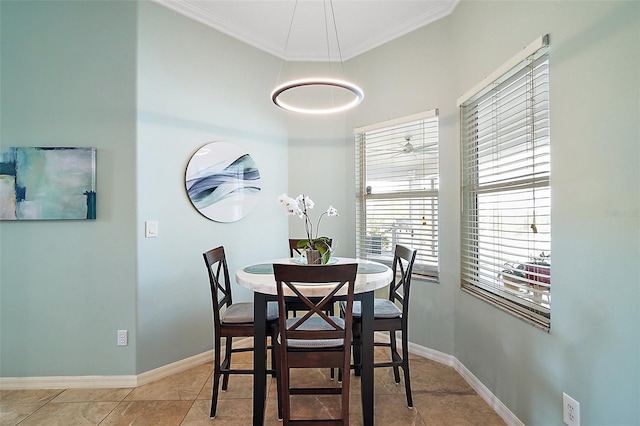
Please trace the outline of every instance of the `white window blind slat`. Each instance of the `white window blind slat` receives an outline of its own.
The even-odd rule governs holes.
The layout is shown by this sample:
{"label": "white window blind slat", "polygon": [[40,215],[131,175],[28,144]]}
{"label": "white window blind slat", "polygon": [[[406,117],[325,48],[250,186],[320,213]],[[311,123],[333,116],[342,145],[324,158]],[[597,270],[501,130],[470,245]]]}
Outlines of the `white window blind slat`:
{"label": "white window blind slat", "polygon": [[403,244],[418,250],[413,273],[438,279],[438,189],[439,185],[438,128],[437,109],[356,129],[356,156],[358,200],[356,215],[357,226],[356,239],[356,256],[382,262],[391,265],[396,244]]}
{"label": "white window blind slat", "polygon": [[493,80],[484,82],[460,100],[462,159],[461,274],[462,289],[494,305],[547,330],[550,326],[551,304],[551,269],[550,254],[551,232],[549,94],[548,37],[544,36],[528,47],[527,56],[517,55],[518,61],[512,60],[497,73],[492,74]]}

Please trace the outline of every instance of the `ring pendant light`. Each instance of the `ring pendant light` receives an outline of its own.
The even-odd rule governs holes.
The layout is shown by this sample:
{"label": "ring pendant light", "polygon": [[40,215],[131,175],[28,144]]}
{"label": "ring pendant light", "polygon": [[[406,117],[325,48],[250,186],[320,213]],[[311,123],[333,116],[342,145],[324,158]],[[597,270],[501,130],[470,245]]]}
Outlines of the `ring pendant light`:
{"label": "ring pendant light", "polygon": [[[272,101],[278,106],[289,111],[310,114],[325,114],[339,112],[353,108],[363,101],[364,94],[361,88],[354,84],[344,80],[318,77],[319,78],[309,78],[289,81],[277,87],[272,93]],[[289,102],[285,102],[280,95],[287,91],[306,86],[328,86],[348,91],[356,97],[354,99],[341,105],[335,105],[330,108],[308,108],[297,106]]]}
{"label": "ring pendant light", "polygon": [[[311,77],[309,78],[297,79],[286,82],[276,87],[271,94],[271,98],[274,104],[285,110],[299,113],[310,114],[328,114],[340,112],[348,110],[360,104],[364,98],[364,93],[362,89],[356,85],[350,82],[345,80],[327,77]],[[334,101],[330,107],[310,107],[297,105],[294,101],[289,101],[284,99],[284,95],[303,88],[308,88],[315,89],[327,87],[331,89],[339,89],[349,95],[349,99],[342,100],[337,106]],[[331,10],[341,66],[344,74],[344,69],[340,47],[332,0],[329,0]],[[298,1],[296,0],[286,41],[284,51],[285,55],[287,48],[296,11]],[[331,62],[328,35],[328,26],[326,16],[326,0],[325,3],[325,28],[326,32],[328,60]]]}

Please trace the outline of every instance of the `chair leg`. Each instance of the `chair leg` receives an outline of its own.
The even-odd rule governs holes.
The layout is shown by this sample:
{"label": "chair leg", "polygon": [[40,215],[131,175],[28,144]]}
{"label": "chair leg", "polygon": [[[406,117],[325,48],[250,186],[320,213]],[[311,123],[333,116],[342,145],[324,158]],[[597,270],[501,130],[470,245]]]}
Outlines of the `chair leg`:
{"label": "chair leg", "polygon": [[350,381],[350,377],[346,377],[342,383],[341,406],[341,416],[343,425],[350,425],[349,416],[349,409]]}
{"label": "chair leg", "polygon": [[270,336],[271,342],[271,360],[272,378],[276,378],[277,376],[277,367],[276,346],[276,335],[275,333]]}
{"label": "chair leg", "polygon": [[283,420],[283,401],[282,376],[282,367],[280,359],[280,347],[277,342],[277,329],[272,336],[272,345],[273,363],[274,361],[273,367],[275,374],[276,379],[277,401],[277,412],[278,420]]}
{"label": "chair leg", "polygon": [[[391,360],[392,362],[396,361],[399,355],[397,349],[396,336],[395,331],[389,331],[391,354]],[[400,381],[399,368],[397,364],[393,366],[395,383],[399,385]]]}
{"label": "chair leg", "polygon": [[221,364],[221,349],[220,338],[216,336],[214,347],[214,366],[212,391],[212,395],[210,417],[214,418],[216,414],[220,379],[221,372],[220,368]]}
{"label": "chair leg", "polygon": [[[225,337],[225,358],[224,362],[227,369],[231,369],[231,360],[233,337]],[[225,372],[223,375],[222,391],[227,391],[228,387],[229,377],[229,373]]]}
{"label": "chair leg", "polygon": [[[333,303],[331,306],[326,312],[328,316],[334,316],[334,308]],[[331,368],[330,371],[330,380],[334,380],[335,378],[335,373],[334,368]]]}
{"label": "chair leg", "polygon": [[361,339],[362,327],[360,323],[354,323],[353,327],[353,354],[355,375],[360,377],[361,373],[361,369],[362,361],[361,354],[362,344]]}
{"label": "chair leg", "polygon": [[278,389],[279,395],[281,395],[280,403],[281,407],[281,415],[280,417],[283,421],[283,425],[288,425],[291,417],[290,396],[289,392],[290,382],[290,374],[289,370],[286,366],[286,363],[281,352],[280,355],[280,367],[279,371],[280,379],[280,388]]}
{"label": "chair leg", "polygon": [[408,336],[403,331],[402,336],[402,368],[404,373],[405,389],[408,408],[413,409],[413,404],[412,395],[410,381],[409,362],[408,345]]}

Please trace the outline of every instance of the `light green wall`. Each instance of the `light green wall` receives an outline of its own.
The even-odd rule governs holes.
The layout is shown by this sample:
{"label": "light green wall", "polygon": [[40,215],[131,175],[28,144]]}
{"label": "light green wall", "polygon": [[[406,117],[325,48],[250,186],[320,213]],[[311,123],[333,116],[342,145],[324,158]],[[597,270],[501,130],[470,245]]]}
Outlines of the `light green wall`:
{"label": "light green wall", "polygon": [[[188,19],[154,3],[142,2],[139,8],[138,33],[138,96],[137,175],[139,192],[137,202],[138,272],[137,304],[138,320],[137,371],[142,372],[212,349],[211,303],[207,275],[201,253],[224,244],[231,273],[244,264],[287,255],[287,221],[277,202],[277,195],[287,191],[287,130],[284,118],[268,99],[268,89],[275,80],[280,62],[273,57]],[[202,216],[191,204],[185,192],[184,172],[189,159],[201,146],[214,141],[229,141],[248,151],[260,169],[262,189],[259,203],[247,217],[235,223],[216,223]],[[159,238],[144,239],[144,220],[158,220]],[[235,300],[251,300],[252,294],[237,286],[233,291]]]}
{"label": "light green wall", "polygon": [[[201,253],[220,244],[226,247],[232,272],[243,264],[287,253],[287,221],[276,200],[278,194],[287,191],[287,130],[284,116],[260,93],[274,83],[280,62],[274,58],[150,2],[2,2],[2,145],[94,146],[98,148],[98,220],[89,222],[1,222],[1,377],[109,375],[138,374],[212,349],[212,328],[208,282]],[[185,193],[184,171],[190,157],[201,145],[218,140],[233,142],[250,151],[262,175],[262,198],[252,214],[233,224],[218,224],[203,217],[192,207]],[[159,238],[143,239],[145,219],[159,221]],[[115,346],[117,329],[129,329],[129,347]],[[236,300],[250,300],[251,294],[236,287]]]}
{"label": "light green wall", "polygon": [[[563,391],[580,401],[582,424],[627,425],[640,424],[640,269],[640,125],[640,2],[462,2],[452,19],[458,92],[462,93],[536,37],[549,32],[551,38],[550,78],[552,161],[552,256],[553,260],[552,329],[548,335],[460,292],[456,295],[455,355],[502,401],[528,425],[561,424]],[[621,212],[625,216],[610,216],[609,211]]]}
{"label": "light green wall", "polygon": [[[562,391],[580,401],[582,425],[640,425],[640,271],[640,67],[640,2],[519,1],[462,1],[451,16],[348,61],[348,76],[364,88],[366,98],[362,105],[346,116],[346,136],[351,128],[434,108],[440,109],[440,256],[441,284],[413,284],[410,341],[455,356],[526,425],[562,425]],[[535,39],[549,32],[551,40],[552,233],[553,273],[552,331],[548,334],[459,290],[459,123],[456,99]],[[292,168],[307,156],[305,145],[292,141],[290,152]],[[310,182],[305,186],[322,198],[331,199],[337,189]],[[313,140],[321,141],[336,130],[331,126],[323,132],[320,121],[314,122]],[[353,137],[345,137],[343,157],[353,159]],[[346,178],[346,189],[352,193],[355,179],[351,168]],[[334,162],[318,155],[320,169]],[[301,187],[290,175],[291,186]],[[340,158],[332,145],[328,151]]]}
{"label": "light green wall", "polygon": [[0,144],[2,148],[13,146],[91,146],[97,148],[97,221],[32,221],[0,222],[0,373],[1,377],[135,374],[135,347],[117,348],[116,329],[136,330],[136,267],[135,84],[135,53],[136,4],[128,2],[23,2],[1,1],[1,103]]}
{"label": "light green wall", "polygon": [[[349,61],[345,72],[367,92],[363,105],[339,117],[300,117],[274,109],[267,97],[277,78],[280,61],[152,3],[70,3],[0,2],[2,25],[2,145],[66,144],[98,146],[98,218],[97,222],[1,223],[1,376],[20,376],[140,373],[209,349],[211,332],[207,283],[200,253],[220,243],[229,249],[232,270],[248,262],[286,253],[283,235],[299,235],[302,230],[298,219],[287,220],[274,199],[282,192],[311,194],[319,209],[333,203],[341,216],[323,222],[323,233],[337,237],[339,255],[354,254],[353,128],[433,108],[440,109],[441,139],[440,239],[441,283],[414,285],[410,339],[417,344],[454,355],[527,425],[561,425],[562,391],[579,400],[583,425],[640,425],[640,271],[640,224],[637,212],[640,207],[640,50],[640,2],[504,2],[462,1],[452,15]],[[541,34],[551,34],[552,199],[554,283],[551,333],[545,333],[459,291],[459,123],[455,99]],[[190,206],[183,189],[184,166],[196,148],[212,140],[228,140],[249,149],[263,174],[263,197],[257,209],[241,222],[221,225],[203,218]],[[137,329],[128,348],[115,348],[115,329]],[[144,219],[159,220],[159,239],[143,239]],[[249,299],[250,295],[236,287],[238,298]]]}

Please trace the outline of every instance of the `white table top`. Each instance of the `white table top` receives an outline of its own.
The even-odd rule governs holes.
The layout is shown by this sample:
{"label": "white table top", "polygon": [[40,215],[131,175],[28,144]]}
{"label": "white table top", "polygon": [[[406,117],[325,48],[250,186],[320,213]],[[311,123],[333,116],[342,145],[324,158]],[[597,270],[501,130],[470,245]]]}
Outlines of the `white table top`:
{"label": "white table top", "polygon": [[[277,294],[276,285],[273,272],[270,266],[275,263],[280,264],[298,264],[297,259],[289,258],[280,258],[257,263],[240,268],[236,272],[236,282],[242,287],[261,293],[275,295]],[[391,281],[393,275],[391,269],[385,265],[380,263],[361,259],[336,257],[330,262],[335,262],[339,264],[354,263],[358,263],[359,266],[354,289],[355,293],[362,293],[372,291],[387,286]],[[304,293],[308,296],[322,296],[327,294],[328,286],[318,285],[306,285]],[[325,265],[300,265],[300,267],[311,268],[318,268],[325,267]],[[289,293],[285,290],[286,295],[294,295]]]}

